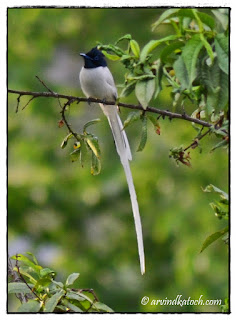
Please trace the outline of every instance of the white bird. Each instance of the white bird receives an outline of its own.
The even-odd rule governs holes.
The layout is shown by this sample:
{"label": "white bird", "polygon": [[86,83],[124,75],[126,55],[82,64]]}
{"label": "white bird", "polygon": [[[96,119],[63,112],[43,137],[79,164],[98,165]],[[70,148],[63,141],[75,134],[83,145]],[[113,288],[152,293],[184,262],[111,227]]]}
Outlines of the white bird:
{"label": "white bird", "polygon": [[[137,198],[129,163],[129,160],[132,160],[132,157],[129,143],[116,107],[115,105],[107,105],[100,103],[100,106],[107,118],[112,131],[117,151],[124,169],[126,177],[131,200],[132,208],[134,217],[140,263],[141,274],[145,274],[145,264],[142,228]],[[103,53],[95,47],[86,54],[82,53],[80,54],[84,59],[84,67],[81,69],[79,77],[82,90],[87,97],[110,101],[116,101],[117,97],[117,91],[112,74],[108,68]]]}

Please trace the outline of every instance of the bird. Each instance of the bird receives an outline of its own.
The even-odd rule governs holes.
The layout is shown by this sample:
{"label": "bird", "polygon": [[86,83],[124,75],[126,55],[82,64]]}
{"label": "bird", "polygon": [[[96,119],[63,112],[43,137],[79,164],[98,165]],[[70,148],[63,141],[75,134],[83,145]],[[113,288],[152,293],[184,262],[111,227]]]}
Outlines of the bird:
{"label": "bird", "polygon": [[[116,105],[107,105],[100,102],[100,107],[107,118],[110,126],[115,143],[116,149],[125,173],[129,191],[133,213],[137,238],[138,250],[140,262],[140,268],[142,276],[145,272],[145,263],[142,227],[137,198],[132,175],[129,163],[132,159],[132,156],[128,139],[121,120],[118,113],[118,109]],[[84,65],[81,69],[79,76],[80,85],[83,92],[87,98],[94,98],[106,101],[112,101],[116,102],[118,96],[117,91],[113,77],[107,65],[104,54],[96,47],[94,47],[87,53],[79,53],[84,59]]]}

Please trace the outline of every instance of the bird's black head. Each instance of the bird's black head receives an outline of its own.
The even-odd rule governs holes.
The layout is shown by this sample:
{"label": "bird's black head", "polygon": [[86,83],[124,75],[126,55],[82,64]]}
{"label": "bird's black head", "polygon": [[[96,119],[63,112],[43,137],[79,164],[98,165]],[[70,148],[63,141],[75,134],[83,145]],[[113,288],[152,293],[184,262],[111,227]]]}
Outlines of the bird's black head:
{"label": "bird's black head", "polygon": [[97,49],[97,47],[93,48],[87,53],[85,55],[84,53],[80,53],[80,54],[84,59],[85,63],[84,67],[89,69],[92,68],[96,68],[101,66],[106,67],[107,65],[107,64],[104,57],[103,53]]}

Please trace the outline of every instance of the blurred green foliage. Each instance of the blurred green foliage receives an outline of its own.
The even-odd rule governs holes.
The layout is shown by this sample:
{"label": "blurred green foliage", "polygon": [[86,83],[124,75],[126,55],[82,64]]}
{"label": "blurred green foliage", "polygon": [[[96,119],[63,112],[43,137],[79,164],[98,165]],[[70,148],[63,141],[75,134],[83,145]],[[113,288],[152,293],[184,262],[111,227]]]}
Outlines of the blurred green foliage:
{"label": "blurred green foliage", "polygon": [[[144,295],[153,299],[175,299],[178,294],[185,298],[222,299],[223,305],[228,293],[229,268],[227,246],[219,240],[200,254],[200,248],[206,237],[217,230],[222,230],[226,225],[225,221],[216,219],[209,204],[213,199],[211,194],[203,194],[202,187],[212,184],[228,193],[228,155],[225,149],[220,148],[210,153],[211,148],[218,140],[214,135],[202,141],[202,154],[196,149],[191,151],[192,168],[184,166],[177,167],[175,161],[169,159],[169,150],[173,147],[189,145],[195,133],[190,123],[179,120],[160,120],[160,136],[154,132],[154,126],[150,123],[148,127],[148,140],[143,152],[135,152],[139,143],[141,126],[137,121],[126,129],[133,153],[132,169],[143,225],[146,262],[146,275],[140,276],[136,239],[130,200],[124,175],[113,141],[107,121],[97,106],[73,105],[70,110],[70,123],[80,132],[87,121],[100,117],[102,121],[89,129],[100,139],[102,171],[99,176],[91,176],[88,163],[82,169],[78,162],[71,163],[67,150],[59,148],[67,133],[65,127],[59,128],[60,110],[57,101],[44,98],[33,100],[25,110],[15,113],[17,96],[9,94],[8,100],[8,230],[10,255],[26,251],[34,252],[40,263],[58,271],[59,282],[71,273],[80,272],[80,282],[74,284],[81,288],[93,288],[100,300],[117,312],[220,312],[219,306],[145,306],[140,303]],[[142,9],[89,9],[8,9],[8,86],[12,89],[38,91],[46,91],[35,78],[35,74],[46,82],[50,89],[56,92],[81,96],[78,75],[82,62],[78,52],[87,52],[99,42],[112,43],[128,32],[143,47],[149,40],[169,36],[172,25],[162,25],[152,33],[151,26],[165,10],[156,8]],[[153,102],[153,106],[173,110],[171,92],[168,87]],[[117,61],[108,63],[117,84],[122,83],[125,71]],[[12,297],[9,301],[9,311],[15,311],[20,302]],[[136,103],[133,93],[122,102]],[[195,108],[190,104],[184,108],[191,115]],[[129,112],[123,109],[120,116],[125,120]],[[21,107],[29,100],[21,97]]]}
{"label": "blurred green foliage", "polygon": [[[72,288],[75,281],[79,278],[80,274],[78,273],[73,273],[69,275],[64,283],[56,281],[55,282],[56,272],[49,268],[43,268],[38,262],[35,256],[31,253],[27,251],[27,255],[18,254],[11,257],[11,259],[16,260],[15,268],[10,261],[9,265],[11,280],[8,286],[8,294],[21,294],[20,300],[23,302],[17,310],[17,312],[35,312],[45,312],[49,313],[56,312],[113,312],[113,310],[101,302],[99,302],[96,295],[92,289],[76,289]],[[19,261],[21,264],[19,267]]]}

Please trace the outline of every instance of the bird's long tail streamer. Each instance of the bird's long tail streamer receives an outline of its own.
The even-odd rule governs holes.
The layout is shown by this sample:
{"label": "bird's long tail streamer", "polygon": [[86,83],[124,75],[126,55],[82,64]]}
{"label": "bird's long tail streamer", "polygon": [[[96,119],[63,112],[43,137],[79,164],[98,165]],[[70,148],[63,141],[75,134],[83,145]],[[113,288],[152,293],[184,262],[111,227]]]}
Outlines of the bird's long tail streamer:
{"label": "bird's long tail streamer", "polygon": [[142,230],[140,215],[139,210],[136,193],[134,185],[131,171],[129,163],[129,160],[133,160],[132,159],[130,148],[126,134],[123,128],[122,123],[117,111],[117,107],[113,105],[106,105],[100,104],[101,107],[104,113],[107,117],[112,131],[116,147],[118,153],[125,172],[126,177],[129,191],[130,195],[133,213],[135,224],[140,262],[141,274],[145,274],[145,265],[144,250]]}

